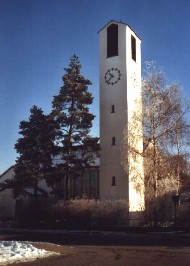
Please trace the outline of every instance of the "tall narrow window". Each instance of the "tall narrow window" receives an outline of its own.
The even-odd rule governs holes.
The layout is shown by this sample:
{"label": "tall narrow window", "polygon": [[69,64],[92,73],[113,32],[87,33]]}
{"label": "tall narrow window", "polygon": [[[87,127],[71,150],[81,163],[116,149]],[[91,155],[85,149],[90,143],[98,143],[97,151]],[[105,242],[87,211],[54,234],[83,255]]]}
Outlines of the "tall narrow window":
{"label": "tall narrow window", "polygon": [[113,104],[111,107],[111,113],[115,113],[115,106]]}
{"label": "tall narrow window", "polygon": [[112,137],[112,145],[115,145],[115,137]]}
{"label": "tall narrow window", "polygon": [[86,168],[82,174],[82,198],[88,198],[89,196],[89,170],[87,169]]}
{"label": "tall narrow window", "polygon": [[114,24],[111,24],[107,29],[107,57],[117,56],[118,54],[118,25]]}
{"label": "tall narrow window", "polygon": [[131,48],[132,58],[136,63],[136,41],[135,37],[131,35]]}
{"label": "tall narrow window", "polygon": [[114,176],[112,176],[112,182],[111,186],[116,186],[116,177]]}

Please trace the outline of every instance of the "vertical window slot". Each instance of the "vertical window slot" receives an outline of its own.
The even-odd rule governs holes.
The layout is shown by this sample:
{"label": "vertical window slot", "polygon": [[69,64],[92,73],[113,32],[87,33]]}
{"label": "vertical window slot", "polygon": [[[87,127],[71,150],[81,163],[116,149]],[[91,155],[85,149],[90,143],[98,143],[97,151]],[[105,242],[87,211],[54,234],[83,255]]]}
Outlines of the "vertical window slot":
{"label": "vertical window slot", "polygon": [[136,63],[136,40],[134,36],[132,34],[131,37],[131,48],[132,58]]}
{"label": "vertical window slot", "polygon": [[116,177],[114,176],[112,176],[112,182],[111,186],[116,186]]}
{"label": "vertical window slot", "polygon": [[111,113],[115,113],[115,105],[112,105],[111,108]]}
{"label": "vertical window slot", "polygon": [[107,57],[111,57],[119,55],[118,54],[118,25],[114,24],[111,24],[107,29]]}

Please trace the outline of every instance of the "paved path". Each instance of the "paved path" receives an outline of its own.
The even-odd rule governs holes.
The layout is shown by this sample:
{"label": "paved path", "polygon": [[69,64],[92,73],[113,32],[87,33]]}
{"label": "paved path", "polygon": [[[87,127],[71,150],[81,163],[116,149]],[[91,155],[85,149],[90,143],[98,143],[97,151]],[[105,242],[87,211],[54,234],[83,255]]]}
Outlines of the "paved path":
{"label": "paved path", "polygon": [[37,247],[45,249],[51,251],[59,252],[60,255],[51,257],[44,259],[40,259],[33,262],[22,263],[16,264],[10,264],[16,266],[20,265],[25,266],[91,266],[134,266],[139,265],[144,266],[161,265],[159,266],[169,265],[176,266],[174,265],[186,266],[190,265],[190,247],[182,248],[177,248],[155,247],[128,247],[120,246],[122,247],[110,246],[68,246],[60,246],[52,244],[44,243],[33,244]]}
{"label": "paved path", "polygon": [[[110,236],[109,234],[104,235],[100,234],[96,235],[89,234],[85,235],[77,234],[64,234],[56,237],[52,235],[40,235],[38,231],[35,236],[34,232],[28,235],[13,234],[0,234],[0,240],[17,240],[40,241],[32,244],[38,248],[42,248],[50,251],[54,251],[60,253],[60,255],[54,256],[44,259],[39,259],[33,262],[18,263],[10,264],[13,266],[118,266],[163,266],[167,265],[178,266],[190,266],[190,254],[189,235],[178,235],[178,234],[165,237],[158,236],[157,234],[149,236],[141,235],[135,235],[127,234],[123,236],[117,234]],[[60,243],[60,245],[54,244],[56,243]]]}

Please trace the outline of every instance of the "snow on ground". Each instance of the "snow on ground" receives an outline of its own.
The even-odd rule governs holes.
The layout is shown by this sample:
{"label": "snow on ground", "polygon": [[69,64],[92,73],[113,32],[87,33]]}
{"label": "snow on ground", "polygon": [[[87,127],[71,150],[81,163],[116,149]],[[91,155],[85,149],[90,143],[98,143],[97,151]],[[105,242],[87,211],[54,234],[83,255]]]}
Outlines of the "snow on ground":
{"label": "snow on ground", "polygon": [[7,241],[0,241],[0,265],[7,265],[15,262],[19,263],[18,262],[32,261],[38,258],[44,258],[53,255],[58,255],[58,253],[46,251],[47,250],[35,248],[32,244],[27,242]]}

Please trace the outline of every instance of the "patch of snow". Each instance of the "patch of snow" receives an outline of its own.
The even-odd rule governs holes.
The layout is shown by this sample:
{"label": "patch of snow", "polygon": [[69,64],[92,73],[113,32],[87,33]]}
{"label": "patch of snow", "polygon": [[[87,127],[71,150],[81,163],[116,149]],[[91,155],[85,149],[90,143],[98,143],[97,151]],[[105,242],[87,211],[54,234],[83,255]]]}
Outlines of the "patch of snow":
{"label": "patch of snow", "polygon": [[38,258],[44,258],[53,255],[58,255],[58,253],[46,251],[47,250],[35,248],[31,243],[14,241],[0,241],[0,265],[5,265],[10,264],[16,262],[21,262],[32,261]]}

